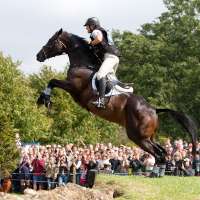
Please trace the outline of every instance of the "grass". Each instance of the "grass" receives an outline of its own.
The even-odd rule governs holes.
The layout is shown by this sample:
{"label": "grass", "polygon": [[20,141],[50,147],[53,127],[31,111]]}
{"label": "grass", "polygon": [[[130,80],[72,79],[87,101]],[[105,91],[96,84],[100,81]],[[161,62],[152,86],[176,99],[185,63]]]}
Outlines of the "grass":
{"label": "grass", "polygon": [[102,186],[110,188],[115,188],[119,191],[122,192],[122,196],[115,198],[117,200],[200,200],[200,177],[184,177],[166,176],[162,178],[148,178],[141,176],[124,176],[102,175],[98,175],[96,182],[97,188]]}

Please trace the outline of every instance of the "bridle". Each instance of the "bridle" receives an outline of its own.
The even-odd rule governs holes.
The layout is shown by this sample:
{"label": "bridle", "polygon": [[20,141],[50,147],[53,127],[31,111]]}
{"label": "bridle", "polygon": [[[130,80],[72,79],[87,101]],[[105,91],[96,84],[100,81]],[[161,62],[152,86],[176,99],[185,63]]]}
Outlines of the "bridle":
{"label": "bridle", "polygon": [[66,44],[65,44],[59,39],[57,39],[58,43],[60,43],[66,50],[67,48]]}
{"label": "bridle", "polygon": [[[47,56],[47,52],[46,54],[45,48],[50,48],[53,46],[51,45],[47,45],[42,47],[42,51],[45,57],[45,59],[49,58]],[[56,42],[61,45],[60,46],[62,49],[64,46],[64,49],[67,49],[67,45],[63,43],[60,39],[56,39]]]}

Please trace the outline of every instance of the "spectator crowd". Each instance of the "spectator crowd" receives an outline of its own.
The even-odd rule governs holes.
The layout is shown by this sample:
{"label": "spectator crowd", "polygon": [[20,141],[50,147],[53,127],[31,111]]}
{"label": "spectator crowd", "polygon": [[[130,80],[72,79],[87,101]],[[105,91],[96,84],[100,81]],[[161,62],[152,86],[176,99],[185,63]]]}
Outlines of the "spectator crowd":
{"label": "spectator crowd", "polygon": [[[64,146],[54,144],[52,145],[39,145],[35,144],[31,145],[20,145],[21,159],[19,165],[12,175],[12,179],[13,189],[17,192],[22,192],[25,188],[30,187],[36,190],[39,189],[45,189],[49,190],[59,186],[66,185],[69,181],[87,187],[93,187],[95,176],[97,172],[110,174],[123,175],[137,175],[150,176],[152,171],[154,170],[155,162],[155,158],[137,147],[130,147],[122,145],[118,146],[115,146],[110,143],[108,144],[103,144],[99,143],[95,145],[84,145],[80,147],[73,144],[67,144]],[[197,154],[194,159],[192,155],[192,144],[181,140],[176,140],[172,143],[169,139],[165,142],[164,147],[167,151],[165,175],[184,176],[199,176],[200,172],[200,159],[199,155],[200,149],[200,143],[197,143]]]}

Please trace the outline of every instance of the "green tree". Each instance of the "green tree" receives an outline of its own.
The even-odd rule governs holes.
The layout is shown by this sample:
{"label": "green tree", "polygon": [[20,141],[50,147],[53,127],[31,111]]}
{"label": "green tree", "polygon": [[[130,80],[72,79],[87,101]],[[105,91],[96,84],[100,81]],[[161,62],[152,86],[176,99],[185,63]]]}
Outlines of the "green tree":
{"label": "green tree", "polygon": [[141,32],[144,36],[152,41],[159,41],[163,43],[162,48],[159,50],[162,54],[162,59],[163,61],[159,64],[166,68],[168,72],[168,82],[174,83],[175,87],[174,87],[172,92],[174,93],[172,101],[173,101],[177,108],[181,109],[193,114],[196,119],[200,122],[199,119],[200,113],[198,107],[200,99],[199,100],[198,87],[200,74],[199,71],[200,53],[199,55],[200,43],[200,22],[199,18],[200,10],[200,6],[199,1],[193,0],[165,0],[164,2],[168,10],[159,17],[159,21],[151,24],[147,24],[143,25]]}
{"label": "green tree", "polygon": [[48,130],[49,123],[49,119],[44,115],[44,111],[38,111],[38,110],[35,104],[34,94],[34,90],[29,87],[28,80],[20,71],[18,68],[19,63],[14,63],[11,58],[5,58],[1,52],[0,55],[0,103],[0,149],[1,153],[0,158],[0,166],[1,170],[5,169],[12,170],[18,160],[17,151],[15,143],[15,129],[19,130],[22,140],[25,141],[39,140]]}

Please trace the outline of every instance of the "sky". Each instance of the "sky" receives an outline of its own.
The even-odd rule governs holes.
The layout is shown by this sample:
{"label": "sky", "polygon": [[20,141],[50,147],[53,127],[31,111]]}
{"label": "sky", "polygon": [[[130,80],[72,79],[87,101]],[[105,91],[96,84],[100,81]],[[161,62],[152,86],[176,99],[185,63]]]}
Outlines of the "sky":
{"label": "sky", "polygon": [[20,0],[16,1],[10,0],[0,0],[0,51],[2,51],[5,56],[11,56],[14,61],[21,61],[20,69],[26,74],[34,73],[38,73],[42,66],[43,65],[50,65],[54,70],[62,71],[68,62],[68,57],[65,55],[49,59],[43,63],[38,62],[36,59],[36,55],[41,48],[56,31],[61,28],[66,31],[79,35],[86,38],[90,38],[83,25],[88,17],[98,17],[103,27],[110,30],[115,29],[122,31],[127,30],[136,33],[143,23],[150,23],[156,20],[166,9],[162,0],[83,0]]}

